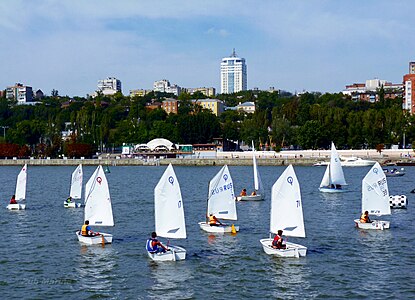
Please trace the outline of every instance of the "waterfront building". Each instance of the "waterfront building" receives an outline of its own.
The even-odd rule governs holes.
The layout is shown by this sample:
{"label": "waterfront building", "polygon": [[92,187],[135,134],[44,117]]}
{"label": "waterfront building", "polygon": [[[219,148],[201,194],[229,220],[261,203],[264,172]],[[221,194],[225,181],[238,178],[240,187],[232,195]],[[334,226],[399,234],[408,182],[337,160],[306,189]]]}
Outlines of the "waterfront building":
{"label": "waterfront building", "polygon": [[138,89],[136,90],[130,90],[130,92],[129,96],[132,97],[139,96],[137,97],[142,97],[150,93],[151,92],[153,91],[151,90],[142,89]]}
{"label": "waterfront building", "polygon": [[27,104],[31,104],[32,101],[33,103],[33,92],[32,87],[26,86],[20,83],[17,83],[13,86],[7,87],[6,90],[6,98],[10,100],[12,99],[16,100],[18,105]]}
{"label": "waterfront building", "polygon": [[196,92],[200,92],[207,97],[214,97],[216,94],[216,89],[212,87],[207,88],[205,87],[202,87],[198,88],[188,88],[186,89],[189,94],[192,95]]}
{"label": "waterfront building", "polygon": [[403,109],[407,110],[409,113],[414,114],[415,112],[415,73],[411,74],[408,74],[404,75],[403,80],[404,89],[403,96]]}
{"label": "waterfront building", "polygon": [[122,92],[121,83],[122,82],[118,79],[114,77],[108,77],[108,78],[101,80],[98,81],[98,92],[102,92],[103,95],[113,95],[118,92]]}
{"label": "waterfront building", "polygon": [[403,90],[403,84],[394,84],[385,80],[373,79],[365,81],[367,82],[363,83],[356,83],[346,86],[345,90],[342,91],[343,94],[351,96],[352,100],[357,101],[364,101],[375,102],[379,101],[379,89],[383,86],[385,99],[394,99],[402,96]]}
{"label": "waterfront building", "polygon": [[170,113],[177,114],[178,112],[179,101],[173,98],[169,98],[162,101],[162,106],[161,106],[163,110],[167,112],[167,114],[172,114]]}
{"label": "waterfront building", "polygon": [[170,93],[176,96],[179,96],[181,92],[181,87],[175,84],[171,85],[169,81],[170,80],[164,79],[163,80],[155,81],[153,85],[153,91],[155,92],[159,92]]}
{"label": "waterfront building", "polygon": [[234,49],[232,54],[228,57],[224,57],[221,62],[221,71],[220,69],[221,77],[221,94],[227,94],[234,93],[247,90],[247,67],[244,59],[237,56]]}
{"label": "waterfront building", "polygon": [[222,100],[214,99],[199,99],[195,100],[195,99],[191,101],[196,105],[199,105],[204,108],[207,109],[211,110],[214,115],[219,116],[224,112],[224,103]]}

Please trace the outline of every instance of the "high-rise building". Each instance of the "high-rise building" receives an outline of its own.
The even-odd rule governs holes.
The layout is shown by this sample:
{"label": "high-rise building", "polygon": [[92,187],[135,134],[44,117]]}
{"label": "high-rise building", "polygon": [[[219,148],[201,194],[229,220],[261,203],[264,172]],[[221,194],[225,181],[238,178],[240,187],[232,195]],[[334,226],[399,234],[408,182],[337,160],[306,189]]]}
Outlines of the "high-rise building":
{"label": "high-rise building", "polygon": [[153,91],[156,92],[161,92],[174,94],[175,96],[179,96],[181,92],[181,87],[175,84],[171,85],[169,81],[170,80],[164,79],[163,80],[155,81],[153,85]]}
{"label": "high-rise building", "polygon": [[221,93],[224,94],[235,93],[241,91],[247,90],[247,67],[244,59],[237,56],[234,49],[230,57],[226,57],[222,59],[221,66]]}
{"label": "high-rise building", "polygon": [[32,104],[29,102],[32,102],[33,98],[33,92],[32,87],[26,86],[20,83],[17,83],[13,86],[7,87],[6,90],[6,98],[9,99],[13,99],[17,101],[17,104]]}
{"label": "high-rise building", "polygon": [[415,74],[415,62],[409,62],[409,74]]}
{"label": "high-rise building", "polygon": [[113,95],[118,92],[122,92],[121,85],[121,81],[113,77],[109,77],[101,81],[100,79],[98,82],[98,91],[102,92],[103,95]]}
{"label": "high-rise building", "polygon": [[407,110],[409,113],[414,114],[415,112],[415,73],[411,74],[408,74],[404,75],[403,80],[404,89],[403,98],[403,109]]}

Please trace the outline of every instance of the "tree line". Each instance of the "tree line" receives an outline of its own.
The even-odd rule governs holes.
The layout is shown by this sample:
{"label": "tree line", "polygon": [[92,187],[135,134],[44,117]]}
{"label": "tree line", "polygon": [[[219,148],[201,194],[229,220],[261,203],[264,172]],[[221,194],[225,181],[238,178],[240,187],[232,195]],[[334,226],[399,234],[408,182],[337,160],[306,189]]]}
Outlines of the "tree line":
{"label": "tree line", "polygon": [[[11,147],[21,155],[31,155],[39,157],[80,156],[89,156],[93,153],[119,147],[124,143],[146,143],[154,138],[165,138],[177,144],[190,144],[211,143],[214,137],[248,143],[254,141],[256,146],[276,150],[287,148],[306,149],[329,148],[332,140],[339,149],[351,149],[374,148],[380,145],[402,144],[404,137],[408,143],[413,141],[415,136],[414,117],[402,109],[402,98],[386,99],[382,97],[375,103],[355,101],[340,93],[335,94],[307,93],[296,95],[284,92],[246,91],[233,94],[223,94],[215,97],[224,101],[226,106],[233,107],[240,102],[250,101],[255,102],[256,111],[252,114],[234,110],[227,110],[217,117],[209,110],[193,105],[191,100],[207,98],[200,93],[192,95],[182,93],[178,98],[180,105],[177,114],[167,114],[162,108],[149,110],[147,105],[173,96],[169,94],[153,92],[142,97],[123,96],[120,92],[110,97],[100,94],[96,97],[62,97],[55,91],[52,96],[44,98],[38,105],[16,105],[16,102],[1,98],[0,103],[0,141],[3,145],[0,149],[0,158],[9,156]],[[69,130],[73,133],[64,142],[61,135],[64,130]]]}

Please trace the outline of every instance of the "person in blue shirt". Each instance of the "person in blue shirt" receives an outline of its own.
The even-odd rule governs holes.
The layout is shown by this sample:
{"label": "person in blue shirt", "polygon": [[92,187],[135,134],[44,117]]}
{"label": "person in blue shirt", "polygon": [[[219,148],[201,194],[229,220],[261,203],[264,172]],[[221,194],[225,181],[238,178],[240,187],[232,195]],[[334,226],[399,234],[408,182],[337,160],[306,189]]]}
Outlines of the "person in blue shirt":
{"label": "person in blue shirt", "polygon": [[94,233],[91,229],[89,225],[89,221],[87,219],[84,224],[81,228],[80,233],[83,236],[93,236],[98,235],[98,233]]}
{"label": "person in blue shirt", "polygon": [[168,250],[161,242],[157,240],[157,236],[156,232],[152,232],[151,237],[147,240],[146,247],[147,251],[151,253],[151,254],[158,253],[163,253],[167,251]]}

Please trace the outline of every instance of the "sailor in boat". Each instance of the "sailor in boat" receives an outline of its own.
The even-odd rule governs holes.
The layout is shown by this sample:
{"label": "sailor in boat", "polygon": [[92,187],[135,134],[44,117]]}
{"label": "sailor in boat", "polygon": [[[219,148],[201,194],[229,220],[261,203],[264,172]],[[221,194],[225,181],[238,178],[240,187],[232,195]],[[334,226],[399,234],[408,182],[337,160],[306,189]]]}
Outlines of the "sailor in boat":
{"label": "sailor in boat", "polygon": [[239,196],[247,196],[247,193],[245,187],[241,192]]}
{"label": "sailor in boat", "polygon": [[12,195],[11,199],[10,200],[10,204],[17,204],[16,200],[15,199],[15,195]]}
{"label": "sailor in boat", "polygon": [[80,233],[83,236],[95,236],[100,234],[97,232],[93,232],[89,225],[89,221],[87,219],[84,224],[81,228]]}
{"label": "sailor in boat", "polygon": [[278,230],[277,235],[275,235],[272,244],[272,248],[279,249],[286,249],[286,245],[284,239],[283,240],[282,235],[283,231],[282,230]]}
{"label": "sailor in boat", "polygon": [[168,250],[161,242],[157,240],[157,236],[156,232],[152,232],[151,237],[147,240],[146,247],[147,251],[151,253],[152,254],[159,253],[163,253],[167,251]]}
{"label": "sailor in boat", "polygon": [[251,196],[256,196],[257,195],[255,189],[251,194]]}
{"label": "sailor in boat", "polygon": [[209,218],[208,222],[210,226],[220,226],[225,224],[221,223],[219,219],[215,216],[212,214],[210,214],[208,218]]}
{"label": "sailor in boat", "polygon": [[72,203],[72,197],[70,196],[66,199],[66,203],[69,203],[67,204]]}
{"label": "sailor in boat", "polygon": [[372,223],[372,222],[369,217],[368,211],[366,211],[363,213],[362,214],[360,218],[360,223]]}

